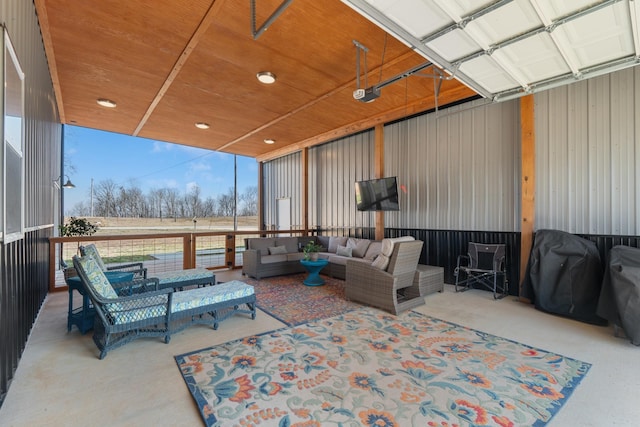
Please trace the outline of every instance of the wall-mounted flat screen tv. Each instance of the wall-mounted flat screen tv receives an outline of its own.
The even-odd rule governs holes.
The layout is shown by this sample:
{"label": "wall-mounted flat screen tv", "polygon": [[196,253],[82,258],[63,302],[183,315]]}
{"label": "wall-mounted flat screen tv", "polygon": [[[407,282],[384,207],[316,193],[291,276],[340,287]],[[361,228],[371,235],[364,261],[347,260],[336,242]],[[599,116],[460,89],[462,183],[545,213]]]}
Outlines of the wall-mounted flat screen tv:
{"label": "wall-mounted flat screen tv", "polygon": [[396,177],[376,179],[356,182],[355,186],[356,206],[359,211],[398,211],[399,207],[397,185]]}

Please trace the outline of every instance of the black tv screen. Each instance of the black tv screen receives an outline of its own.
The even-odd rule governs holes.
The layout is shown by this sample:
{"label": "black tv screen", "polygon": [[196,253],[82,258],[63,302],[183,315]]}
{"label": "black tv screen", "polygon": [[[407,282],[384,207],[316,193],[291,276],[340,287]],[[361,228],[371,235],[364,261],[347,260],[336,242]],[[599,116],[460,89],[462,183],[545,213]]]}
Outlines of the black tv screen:
{"label": "black tv screen", "polygon": [[398,211],[399,207],[397,185],[396,177],[376,179],[356,182],[355,186],[356,206],[359,211]]}

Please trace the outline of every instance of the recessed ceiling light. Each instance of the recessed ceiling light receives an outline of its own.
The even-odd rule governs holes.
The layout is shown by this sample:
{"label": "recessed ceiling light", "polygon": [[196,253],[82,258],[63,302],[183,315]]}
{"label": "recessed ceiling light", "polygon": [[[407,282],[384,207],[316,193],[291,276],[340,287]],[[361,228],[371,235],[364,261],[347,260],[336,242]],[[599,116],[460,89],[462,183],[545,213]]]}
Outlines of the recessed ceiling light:
{"label": "recessed ceiling light", "polygon": [[200,129],[209,129],[210,127],[211,126],[207,123],[203,122],[197,122],[196,124],[195,122],[195,126]]}
{"label": "recessed ceiling light", "polygon": [[275,140],[273,139],[264,139],[264,142],[267,144],[274,144],[275,142]]}
{"label": "recessed ceiling light", "polygon": [[268,84],[272,84],[276,81],[276,77],[273,73],[266,71],[262,71],[257,73],[257,78],[261,83]]}
{"label": "recessed ceiling light", "polygon": [[117,104],[115,103],[117,102],[108,99],[102,98],[97,99],[97,101],[98,104],[104,107],[111,108],[115,108]]}

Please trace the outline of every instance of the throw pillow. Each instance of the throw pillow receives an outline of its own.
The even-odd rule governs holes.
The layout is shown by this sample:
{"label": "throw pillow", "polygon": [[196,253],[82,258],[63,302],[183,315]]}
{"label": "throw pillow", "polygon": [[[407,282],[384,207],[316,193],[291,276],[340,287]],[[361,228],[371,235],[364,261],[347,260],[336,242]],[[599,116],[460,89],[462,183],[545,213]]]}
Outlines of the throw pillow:
{"label": "throw pillow", "polygon": [[337,248],[336,253],[336,255],[347,257],[352,257],[352,248],[339,245]]}
{"label": "throw pillow", "polygon": [[376,258],[372,263],[372,267],[374,267],[384,271],[386,271],[387,268],[390,260],[390,258],[384,255],[380,254]]}
{"label": "throw pillow", "polygon": [[346,246],[346,243],[348,238],[346,237],[331,236],[329,240],[328,252],[332,253],[336,253],[337,248],[339,245],[344,246]]}
{"label": "throw pillow", "polygon": [[365,255],[370,243],[370,240],[366,239],[349,238],[346,246],[352,248],[352,256],[354,257],[363,258]]}
{"label": "throw pillow", "polygon": [[269,247],[269,252],[271,255],[286,254],[287,254],[287,250],[286,246],[277,246],[273,247]]}

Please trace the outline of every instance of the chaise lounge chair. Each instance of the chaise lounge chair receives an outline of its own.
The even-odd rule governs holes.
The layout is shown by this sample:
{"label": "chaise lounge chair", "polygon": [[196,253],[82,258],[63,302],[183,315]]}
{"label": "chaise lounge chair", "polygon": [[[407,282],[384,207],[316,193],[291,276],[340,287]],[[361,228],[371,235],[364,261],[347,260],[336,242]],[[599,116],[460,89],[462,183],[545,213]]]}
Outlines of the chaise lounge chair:
{"label": "chaise lounge chair", "polygon": [[[160,290],[158,278],[141,279],[131,282],[111,284],[95,259],[91,256],[79,257],[74,255],[73,262],[84,287],[92,302],[95,309],[94,331],[93,339],[100,352],[100,359],[104,358],[109,351],[141,337],[164,337],[165,343],[169,343],[171,335],[193,324],[207,324],[217,329],[220,322],[235,313],[247,313],[255,320],[255,295],[253,287],[239,281],[233,281],[220,285],[176,291],[171,286]],[[246,305],[246,309],[240,307]]]}
{"label": "chaise lounge chair", "polygon": [[[183,289],[190,286],[203,286],[215,284],[215,275],[211,271],[204,268],[192,268],[194,269],[176,270],[159,273],[155,273],[153,277],[158,279],[160,288],[171,287],[178,289]],[[95,245],[91,244],[85,246],[81,246],[80,249],[82,256],[92,256],[96,261],[102,270],[112,282],[110,275],[112,271],[120,271],[135,272],[134,278],[147,278],[147,268],[144,268],[142,262],[125,264],[120,264],[112,266],[105,265]]]}

